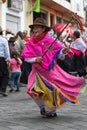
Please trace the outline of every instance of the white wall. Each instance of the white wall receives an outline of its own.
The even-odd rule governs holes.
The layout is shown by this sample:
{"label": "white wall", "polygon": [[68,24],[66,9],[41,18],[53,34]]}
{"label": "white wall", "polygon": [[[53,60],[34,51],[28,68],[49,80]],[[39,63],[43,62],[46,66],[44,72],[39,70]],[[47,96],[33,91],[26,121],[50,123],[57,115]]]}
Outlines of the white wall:
{"label": "white wall", "polygon": [[[10,28],[13,32],[14,33],[15,33],[20,30],[21,31],[25,30],[24,29],[24,11],[20,12],[9,9],[7,7],[6,3],[4,4],[2,4],[2,26],[3,30],[6,30],[6,28]],[[15,20],[17,19],[17,17],[19,21],[18,22],[17,30],[16,27],[15,29],[16,25],[15,23],[17,22]],[[13,24],[10,22],[13,21]],[[15,21],[12,20],[13,18],[14,20]],[[10,21],[9,19],[10,17]],[[11,16],[12,16],[12,17],[11,18]],[[8,17],[8,18],[7,19],[7,17]]]}
{"label": "white wall", "polygon": [[[83,3],[84,0],[71,0],[71,3],[67,2],[66,0],[53,0],[55,2],[59,4],[72,11],[72,12],[77,13],[80,17],[84,18]],[[78,6],[78,8],[77,7]],[[79,9],[78,9],[79,8]]]}

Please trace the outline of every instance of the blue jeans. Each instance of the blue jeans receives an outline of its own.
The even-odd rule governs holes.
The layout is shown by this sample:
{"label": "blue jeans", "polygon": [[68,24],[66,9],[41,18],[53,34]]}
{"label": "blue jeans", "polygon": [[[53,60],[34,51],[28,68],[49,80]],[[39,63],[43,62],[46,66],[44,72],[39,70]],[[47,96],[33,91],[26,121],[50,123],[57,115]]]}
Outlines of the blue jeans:
{"label": "blue jeans", "polygon": [[18,90],[19,90],[20,86],[19,80],[20,74],[20,72],[12,72],[10,78],[9,84],[11,89],[15,88],[14,87],[14,81],[15,83],[15,84]]}

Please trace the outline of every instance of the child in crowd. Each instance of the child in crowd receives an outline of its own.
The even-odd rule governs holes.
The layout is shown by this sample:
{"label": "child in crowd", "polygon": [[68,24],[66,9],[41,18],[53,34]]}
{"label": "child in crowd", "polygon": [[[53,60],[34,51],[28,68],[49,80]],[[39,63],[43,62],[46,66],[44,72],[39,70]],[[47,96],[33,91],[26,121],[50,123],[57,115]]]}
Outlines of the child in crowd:
{"label": "child in crowd", "polygon": [[14,81],[17,88],[15,91],[15,92],[19,92],[20,90],[20,86],[19,79],[21,72],[21,68],[20,70],[22,62],[20,58],[18,56],[17,52],[13,52],[11,56],[12,57],[10,61],[10,65],[11,73],[9,84],[11,89],[10,90],[9,92],[13,92],[14,90]]}

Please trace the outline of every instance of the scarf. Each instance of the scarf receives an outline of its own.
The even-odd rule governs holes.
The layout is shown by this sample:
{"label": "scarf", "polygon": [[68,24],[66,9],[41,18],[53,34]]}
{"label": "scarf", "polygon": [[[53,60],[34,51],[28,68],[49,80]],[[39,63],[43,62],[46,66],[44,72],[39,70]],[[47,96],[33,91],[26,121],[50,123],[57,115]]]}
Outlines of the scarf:
{"label": "scarf", "polygon": [[42,39],[44,38],[44,36],[48,33],[46,32],[44,33],[40,34],[42,35],[37,36],[33,35],[32,38],[33,42],[36,43]]}

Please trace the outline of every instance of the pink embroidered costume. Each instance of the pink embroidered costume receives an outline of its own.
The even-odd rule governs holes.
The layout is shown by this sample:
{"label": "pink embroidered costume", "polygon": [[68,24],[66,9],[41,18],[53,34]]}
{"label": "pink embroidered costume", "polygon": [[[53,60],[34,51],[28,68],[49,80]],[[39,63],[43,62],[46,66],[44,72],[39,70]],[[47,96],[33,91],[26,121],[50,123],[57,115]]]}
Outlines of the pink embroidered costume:
{"label": "pink embroidered costume", "polygon": [[42,116],[43,115],[49,115],[55,114],[56,110],[56,108],[59,108],[63,103],[68,102],[72,103],[74,104],[78,102],[78,94],[84,92],[83,89],[83,87],[85,91],[85,84],[84,86],[85,81],[84,78],[80,77],[76,77],[69,74],[64,71],[58,66],[56,62],[55,62],[57,57],[61,54],[62,48],[61,44],[56,41],[55,41],[53,45],[51,43],[55,40],[50,36],[47,34],[49,33],[43,33],[40,38],[35,39],[35,36],[33,35],[28,42],[27,42],[21,55],[24,59],[31,59],[40,56],[42,57],[42,61],[40,63],[34,62],[32,64],[32,70],[29,76],[28,80],[27,93],[33,98],[40,108]]}

